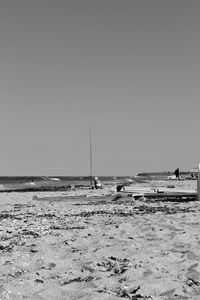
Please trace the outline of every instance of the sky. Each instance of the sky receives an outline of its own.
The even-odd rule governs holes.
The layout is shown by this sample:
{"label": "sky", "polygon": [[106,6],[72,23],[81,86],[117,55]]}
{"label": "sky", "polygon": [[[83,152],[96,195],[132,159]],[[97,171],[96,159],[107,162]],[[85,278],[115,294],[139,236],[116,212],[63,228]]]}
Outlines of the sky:
{"label": "sky", "polygon": [[182,170],[189,170],[197,166],[200,161],[200,139],[199,135],[200,121],[200,1],[195,0],[35,0],[2,0],[0,4],[0,168],[0,176],[29,175],[90,175],[89,154],[89,130],[91,122],[92,132],[93,175],[135,175],[140,172],[159,171],[173,171],[178,167]]}

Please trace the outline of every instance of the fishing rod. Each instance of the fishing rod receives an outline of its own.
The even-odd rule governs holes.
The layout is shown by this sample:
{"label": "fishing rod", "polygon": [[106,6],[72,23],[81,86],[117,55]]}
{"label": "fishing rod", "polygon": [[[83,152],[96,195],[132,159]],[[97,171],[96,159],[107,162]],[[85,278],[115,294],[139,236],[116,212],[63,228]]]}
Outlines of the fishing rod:
{"label": "fishing rod", "polygon": [[92,166],[93,168],[92,163],[92,136],[91,121],[90,123],[90,183],[92,188],[93,186],[93,173]]}

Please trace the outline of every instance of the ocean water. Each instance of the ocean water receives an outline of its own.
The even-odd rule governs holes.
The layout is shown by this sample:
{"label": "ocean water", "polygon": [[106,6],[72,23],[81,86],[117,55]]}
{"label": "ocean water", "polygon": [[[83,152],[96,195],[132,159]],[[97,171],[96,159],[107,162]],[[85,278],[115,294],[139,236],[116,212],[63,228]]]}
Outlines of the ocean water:
{"label": "ocean water", "polygon": [[[33,191],[64,191],[69,189],[73,186],[78,187],[91,187],[91,178],[88,176],[0,176],[0,192],[9,191],[22,191],[26,192]],[[161,173],[157,174],[149,174],[138,176],[98,176],[104,186],[107,185],[115,185],[119,184],[132,185],[138,185],[150,186],[153,184],[156,188],[170,183],[167,177],[165,173]],[[173,180],[171,183],[179,186],[183,188],[187,188],[196,186],[196,180],[180,180],[182,181]]]}
{"label": "ocean water", "polygon": [[[73,186],[80,187],[91,187],[91,180],[89,176],[0,176],[0,192],[7,191],[63,191],[69,189]],[[131,178],[122,176],[118,177],[114,176],[100,176],[99,178],[104,185],[108,184],[124,182],[128,182]]]}

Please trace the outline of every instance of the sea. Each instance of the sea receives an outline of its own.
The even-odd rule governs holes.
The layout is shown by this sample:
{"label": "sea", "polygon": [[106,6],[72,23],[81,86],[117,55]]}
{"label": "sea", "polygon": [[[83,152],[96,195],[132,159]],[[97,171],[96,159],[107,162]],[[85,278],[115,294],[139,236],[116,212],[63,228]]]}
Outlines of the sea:
{"label": "sea", "polygon": [[[21,192],[36,191],[64,191],[72,188],[73,187],[91,187],[91,183],[94,184],[93,177],[91,181],[91,176],[0,176],[0,192],[8,192],[17,191]],[[120,184],[129,185],[133,183],[143,183],[151,181],[162,181],[168,180],[169,176],[174,174],[171,172],[154,172],[150,173],[141,173],[137,175],[133,176],[98,176],[103,185],[115,185]],[[191,176],[186,172],[181,174],[183,180],[189,176]]]}

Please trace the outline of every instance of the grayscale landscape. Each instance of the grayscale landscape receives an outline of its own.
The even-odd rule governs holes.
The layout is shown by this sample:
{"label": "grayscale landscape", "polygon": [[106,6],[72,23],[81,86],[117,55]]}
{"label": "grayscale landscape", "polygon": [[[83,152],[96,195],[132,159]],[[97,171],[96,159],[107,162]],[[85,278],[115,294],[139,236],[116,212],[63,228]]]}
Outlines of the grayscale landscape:
{"label": "grayscale landscape", "polygon": [[200,119],[200,1],[196,0],[8,0],[0,2],[0,300],[115,300],[119,299],[144,300],[200,300],[200,141],[199,137]]}

